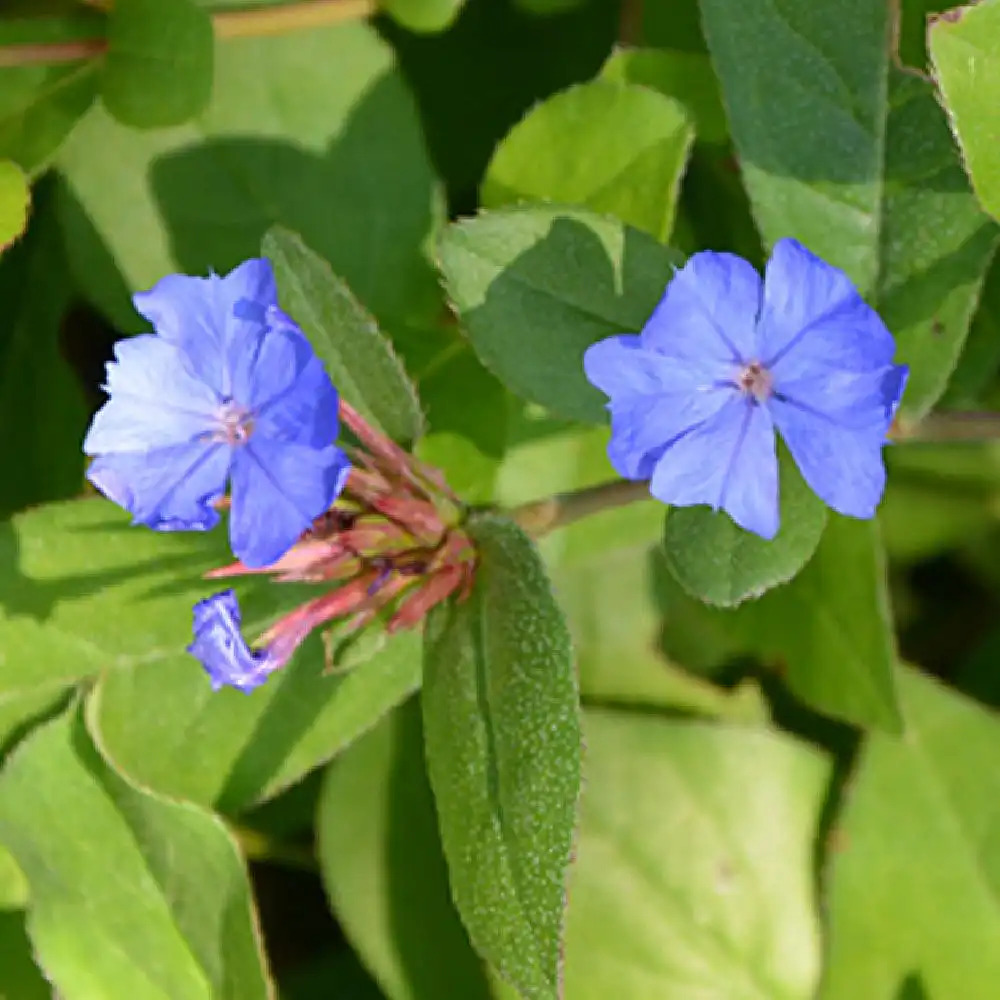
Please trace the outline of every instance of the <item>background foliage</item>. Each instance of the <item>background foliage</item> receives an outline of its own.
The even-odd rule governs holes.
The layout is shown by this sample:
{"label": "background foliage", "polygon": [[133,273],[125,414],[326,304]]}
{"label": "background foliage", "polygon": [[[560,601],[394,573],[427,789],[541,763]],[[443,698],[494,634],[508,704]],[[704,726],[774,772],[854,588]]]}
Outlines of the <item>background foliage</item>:
{"label": "background foliage", "polygon": [[[479,510],[469,523],[482,559],[472,598],[434,611],[423,633],[366,637],[337,675],[325,675],[320,637],[253,695],[212,691],[189,655],[190,605],[214,589],[200,574],[228,558],[225,535],[162,535],[129,527],[125,514],[84,490],[82,440],[115,338],[144,329],[129,297],[169,272],[222,272],[263,249],[276,265],[283,305],[305,329],[346,397],[387,433],[439,467],[467,503],[507,507],[610,479],[603,397],[585,381],[578,359],[594,339],[642,327],[674,267],[697,249],[733,250],[761,266],[776,239],[791,234],[849,274],[891,327],[911,376],[899,422],[905,437],[932,411],[997,409],[1000,365],[1000,0],[935,15],[924,0],[386,0],[377,10],[366,0],[8,0],[0,11],[0,840],[0,998],[86,1000],[633,998],[748,1000],[995,1000],[1000,972],[1000,571],[1000,452],[996,443],[902,444],[888,451],[889,487],[877,521],[857,523],[826,511],[783,458],[783,528],[768,544],[701,507],[669,512],[652,500],[602,512],[534,542],[508,518]],[[251,580],[237,585],[251,636],[313,591]]]}

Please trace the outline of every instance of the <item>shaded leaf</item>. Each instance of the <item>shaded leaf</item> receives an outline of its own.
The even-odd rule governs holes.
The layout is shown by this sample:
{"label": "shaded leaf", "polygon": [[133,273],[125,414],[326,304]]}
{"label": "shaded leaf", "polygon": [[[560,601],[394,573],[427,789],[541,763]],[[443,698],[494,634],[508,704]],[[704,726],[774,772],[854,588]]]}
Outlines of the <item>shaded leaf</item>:
{"label": "shaded leaf", "polygon": [[438,224],[441,206],[414,105],[388,48],[368,25],[357,22],[278,36],[230,39],[216,44],[214,85],[210,104],[197,120],[174,129],[139,133],[119,125],[99,107],[91,110],[57,160],[66,182],[61,215],[71,261],[82,290],[124,331],[144,328],[131,306],[129,292],[149,288],[168,272],[223,273],[258,252],[263,233],[277,222],[301,234],[306,243],[328,260],[364,305],[381,319],[437,317],[441,296],[423,248]]}
{"label": "shaded leaf", "polygon": [[664,241],[671,232],[679,186],[694,132],[681,105],[650,89],[608,80],[597,80],[568,89],[535,106],[501,141],[487,170],[482,187],[482,204],[489,209],[525,201],[548,201],[585,207],[597,212],[609,214]]}
{"label": "shaded leaf", "polygon": [[605,397],[585,380],[581,356],[591,343],[614,334],[639,331],[657,304],[680,258],[642,232],[580,209],[534,206],[493,211],[452,225],[442,236],[438,256],[448,292],[481,360],[508,388],[551,409],[557,415],[590,422],[603,421]]}
{"label": "shaded leaf", "polygon": [[406,29],[420,33],[429,33],[443,31],[455,21],[465,4],[465,0],[380,0],[381,9]]}
{"label": "shaded leaf", "polygon": [[52,995],[51,988],[32,959],[32,950],[24,928],[24,917],[22,913],[0,909],[0,994],[0,1000],[51,1000]]}
{"label": "shaded leaf", "polygon": [[245,1000],[271,997],[253,916],[249,883],[236,847],[219,820],[198,808],[159,799],[126,783],[107,766],[90,743],[78,713],[73,711],[35,731],[9,759],[0,777],[0,839],[18,860],[32,889],[27,928],[42,967],[66,1000],[102,995],[157,1000],[167,996]]}
{"label": "shaded leaf", "polygon": [[107,31],[107,49],[101,72],[101,95],[106,107],[121,123],[138,128],[158,128],[181,124],[203,110],[211,95],[214,36],[211,20],[192,0],[116,0],[109,13]]}
{"label": "shaded leaf", "polygon": [[397,441],[411,442],[421,435],[423,417],[416,391],[386,337],[381,333],[376,322],[357,301],[348,287],[332,270],[327,262],[307,247],[298,235],[280,227],[273,227],[265,236],[261,252],[273,262],[282,306],[303,328],[341,395],[384,433]]}
{"label": "shaded leaf", "polygon": [[325,777],[317,814],[317,840],[323,878],[337,918],[390,1000],[439,1000],[443,997],[486,1000],[490,995],[479,958],[474,953],[450,898],[447,871],[439,839],[432,795],[425,772],[419,702],[415,698],[392,713],[331,764]]}
{"label": "shaded leaf", "polygon": [[528,998],[555,998],[558,993],[566,873],[572,846],[580,778],[580,738],[576,684],[568,632],[532,543],[511,521],[486,515],[469,525],[481,555],[474,592],[467,602],[438,609],[427,622],[423,700],[427,759],[455,903],[477,949]]}

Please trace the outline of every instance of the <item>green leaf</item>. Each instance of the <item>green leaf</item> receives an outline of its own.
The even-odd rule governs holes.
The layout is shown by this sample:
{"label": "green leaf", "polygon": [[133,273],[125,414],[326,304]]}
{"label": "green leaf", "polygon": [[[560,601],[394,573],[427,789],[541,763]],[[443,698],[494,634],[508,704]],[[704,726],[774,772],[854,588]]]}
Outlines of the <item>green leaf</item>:
{"label": "green leaf", "polygon": [[905,731],[903,739],[872,733],[863,750],[843,810],[830,837],[828,892],[829,947],[822,1000],[899,1000],[911,997],[993,1000],[1000,969],[1000,832],[995,805],[1000,794],[1000,771],[983,764],[1000,754],[1000,725],[995,714],[911,669],[899,672]]}
{"label": "green leaf", "polygon": [[27,882],[16,862],[4,846],[0,845],[0,912],[7,910],[23,908],[27,904],[29,893]]}
{"label": "green leaf", "polygon": [[473,951],[450,898],[447,871],[438,835],[432,795],[425,772],[419,702],[415,698],[390,715],[329,766],[317,810],[317,840],[323,880],[339,922],[390,1000],[439,1000],[443,997],[488,1000],[489,992],[480,961]]}
{"label": "green leaf", "polygon": [[402,26],[410,31],[420,33],[435,33],[445,30],[455,21],[465,4],[465,0],[380,0],[380,8]]}
{"label": "green leaf", "polygon": [[515,5],[531,14],[538,16],[557,16],[580,6],[584,0],[514,0]]}
{"label": "green leaf", "polygon": [[609,335],[640,330],[655,307],[680,258],[644,233],[580,209],[537,206],[500,210],[454,224],[444,232],[438,251],[448,292],[481,360],[508,388],[564,417],[591,422],[604,421],[606,398],[585,380],[581,356],[590,344]]}
{"label": "green leaf", "polygon": [[298,235],[280,227],[273,227],[264,237],[261,252],[273,262],[282,306],[303,328],[341,395],[377,427],[394,440],[408,443],[419,437],[423,428],[423,417],[418,396],[402,365],[374,319],[358,302],[347,285],[334,274],[327,261],[312,251]]}
{"label": "green leaf", "polygon": [[665,242],[671,231],[680,182],[694,133],[682,105],[650,89],[608,80],[598,80],[568,89],[535,106],[500,142],[483,180],[481,201],[489,209],[525,201],[550,201],[583,207],[611,215]]}
{"label": "green leaf", "polygon": [[605,1000],[609,997],[709,997],[808,1000],[814,996],[820,969],[820,928],[814,900],[813,847],[830,769],[815,751],[786,737],[753,728],[670,720],[654,716],[589,710],[585,715],[585,781],[566,935],[566,995],[574,1000]]}
{"label": "green leaf", "polygon": [[780,528],[774,539],[764,539],[737,526],[725,511],[713,511],[705,506],[671,508],[666,521],[665,542],[668,564],[672,573],[690,594],[708,603],[721,606],[736,605],[792,578],[816,550],[826,523],[826,508],[806,484],[790,456],[781,448],[779,457]]}
{"label": "green leaf", "polygon": [[[98,60],[83,60],[68,64],[34,64],[0,68],[0,157],[8,157],[16,162],[32,177],[40,173],[74,125],[93,102],[97,94]],[[76,5],[71,14],[19,17],[16,11],[0,20],[0,46],[35,44],[56,44],[88,39],[102,39],[104,34],[103,14]],[[38,4],[33,3],[25,12],[35,16]]]}
{"label": "green leaf", "polygon": [[973,186],[983,207],[995,218],[1000,219],[1000,149],[996,124],[996,109],[1000,104],[1000,1],[986,0],[975,5],[960,7],[936,18],[931,25],[928,36],[933,69],[963,152]]}
{"label": "green leaf", "polygon": [[27,224],[30,201],[30,191],[25,176],[17,164],[7,160],[0,160],[0,253],[22,234]]}
{"label": "green leaf", "polygon": [[696,142],[715,145],[726,144],[729,135],[728,125],[717,78],[707,55],[702,53],[668,51],[657,49],[640,49],[622,48],[614,51],[602,68],[600,76],[604,79],[648,87],[677,101],[684,107],[694,125]]}
{"label": "green leaf", "polygon": [[[420,685],[421,643],[417,632],[404,632],[390,638],[378,635],[360,649],[350,669],[336,676],[324,675],[321,636],[315,635],[297,652],[292,662],[249,696],[230,688],[213,693],[199,664],[188,656],[165,672],[162,664],[137,663],[103,675],[88,707],[88,721],[106,757],[132,781],[168,795],[237,812],[288,787],[316,767],[340,753]],[[191,747],[198,747],[197,763],[192,762]],[[190,611],[182,621],[190,627]]]}
{"label": "green leaf", "polygon": [[24,917],[20,912],[0,910],[0,1000],[51,1000],[52,994],[51,989],[32,959],[31,946],[24,929]]}
{"label": "green leaf", "polygon": [[997,241],[997,229],[979,210],[965,180],[942,113],[927,81],[894,68],[889,45],[891,6],[877,0],[849,0],[839,5],[813,4],[792,9],[766,0],[751,0],[736,7],[724,0],[706,0],[702,7],[707,37],[721,81],[742,171],[760,229],[768,246],[785,236],[795,236],[830,263],[844,270],[879,310],[897,339],[899,359],[911,366],[910,378],[902,404],[905,412],[919,418],[941,394],[967,334],[982,280]]}
{"label": "green leaf", "polygon": [[78,380],[64,357],[61,342],[63,322],[74,295],[53,210],[51,186],[43,180],[36,187],[36,212],[28,233],[0,259],[0,398],[0,463],[10,472],[0,480],[0,517],[32,504],[78,495],[83,481],[84,460],[80,447],[89,415]]}
{"label": "green leaf", "polygon": [[439,223],[443,209],[422,136],[416,108],[387,45],[365,23],[356,22],[278,36],[231,39],[216,45],[214,85],[210,105],[196,120],[174,129],[139,133],[119,125],[99,107],[92,110],[60,153],[58,164],[66,179],[62,218],[71,260],[82,290],[124,331],[144,328],[131,306],[129,292],[149,288],[168,272],[222,273],[259,252],[262,235],[277,222],[301,234],[306,244],[325,257],[362,303],[381,320],[433,321],[441,310],[440,291],[424,250]]}
{"label": "green leaf", "polygon": [[785,682],[798,697],[819,711],[867,728],[872,726],[894,733],[900,732],[901,724],[894,683],[896,654],[884,555],[876,521],[858,521],[832,513],[816,553],[791,583],[768,594],[754,605],[748,605],[740,629],[753,639],[756,650],[781,662]]}
{"label": "green leaf", "polygon": [[244,1000],[271,997],[253,915],[249,884],[236,847],[219,820],[198,808],[161,799],[126,783],[101,759],[88,738],[78,712],[71,712],[35,731],[9,759],[0,778],[0,839],[18,860],[32,888],[27,928],[41,966],[66,1000],[105,996],[127,996],[136,1000],[162,1000],[166,997]]}
{"label": "green leaf", "polygon": [[123,124],[138,128],[158,128],[182,124],[202,111],[208,103],[212,88],[214,34],[210,17],[191,0],[116,0],[109,14],[107,33],[107,50],[101,75],[101,96],[108,110]]}
{"label": "green leaf", "polygon": [[555,998],[560,990],[561,933],[580,779],[580,735],[576,683],[567,628],[533,544],[511,521],[486,515],[469,525],[480,555],[474,594],[464,603],[442,607],[429,618],[426,637],[423,700],[427,760],[455,902],[476,948],[527,998]]}

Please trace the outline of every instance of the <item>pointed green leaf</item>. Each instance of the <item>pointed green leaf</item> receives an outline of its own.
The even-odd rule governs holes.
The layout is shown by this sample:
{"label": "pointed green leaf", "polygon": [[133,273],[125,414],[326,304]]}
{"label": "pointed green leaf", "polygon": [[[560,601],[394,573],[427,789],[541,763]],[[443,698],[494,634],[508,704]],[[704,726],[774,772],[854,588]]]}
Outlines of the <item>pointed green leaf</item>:
{"label": "pointed green leaf", "polygon": [[30,202],[30,193],[26,178],[20,168],[14,163],[8,160],[0,160],[0,253],[21,235],[26,227]]}
{"label": "pointed green leaf", "polygon": [[876,733],[869,736],[851,780],[845,804],[829,841],[828,901],[829,943],[822,1000],[900,1000],[911,997],[993,1000],[1000,971],[1000,833],[996,807],[1000,791],[1000,771],[984,764],[1000,755],[1000,723],[995,714],[909,668],[899,673],[905,732],[901,739]]}
{"label": "pointed green leaf", "polygon": [[813,846],[826,793],[829,767],[815,751],[786,737],[745,726],[695,723],[647,715],[588,710],[583,721],[587,752],[577,855],[572,878],[566,937],[566,995],[574,1000],[605,1000],[610,997],[711,997],[762,1000],[812,1000],[820,973],[820,927],[814,895]]}
{"label": "pointed green leaf", "polygon": [[918,418],[939,398],[964,342],[984,274],[996,244],[997,228],[979,209],[967,185],[943,115],[928,81],[894,67],[890,43],[894,6],[881,0],[848,0],[840,4],[779,5],[767,0],[752,0],[735,6],[725,0],[705,0],[702,8],[707,38],[721,81],[742,172],[761,231],[768,246],[785,236],[797,237],[828,262],[844,270],[878,309],[897,339],[899,359],[912,369],[902,405],[904,413]]}
{"label": "pointed green leaf", "polygon": [[138,128],[158,128],[182,124],[203,110],[211,95],[214,35],[210,16],[191,0],[116,0],[110,11],[107,30],[107,50],[101,74],[101,95],[108,110],[123,124]]}
{"label": "pointed green leaf", "polygon": [[482,187],[481,201],[489,209],[525,201],[547,201],[579,206],[613,216],[665,242],[671,231],[680,183],[694,133],[682,105],[648,88],[605,80],[598,80],[572,87],[535,106],[501,141],[488,167]]}
{"label": "pointed green leaf", "polygon": [[534,206],[493,211],[452,225],[442,236],[438,257],[449,294],[481,360],[508,388],[564,417],[591,422],[604,421],[606,398],[585,380],[582,364],[583,351],[592,343],[607,336],[640,330],[662,295],[680,257],[642,232],[580,209]]}
{"label": "pointed green leaf", "polygon": [[665,541],[667,559],[671,572],[691,595],[711,604],[722,606],[736,605],[792,578],[816,550],[826,523],[826,508],[806,484],[790,456],[782,449],[779,455],[780,528],[774,539],[764,539],[737,526],[727,513],[702,506],[672,508],[666,518]]}
{"label": "pointed green leaf", "polygon": [[936,78],[963,151],[973,186],[984,208],[995,218],[1000,219],[1000,131],[997,124],[996,109],[1000,104],[1000,1],[986,0],[975,5],[962,6],[935,19],[928,32],[929,47]]}
{"label": "pointed green leaf", "polygon": [[567,628],[533,544],[511,521],[487,515],[469,525],[481,555],[475,588],[468,601],[439,609],[427,623],[423,701],[427,757],[454,900],[476,948],[526,997],[548,1000],[559,995],[562,926],[580,780],[580,736],[576,682]]}
{"label": "pointed green leaf", "polygon": [[372,316],[358,302],[345,282],[336,275],[326,260],[311,250],[297,234],[281,227],[273,227],[264,237],[261,252],[273,262],[282,308],[302,327],[325,366],[341,396],[377,427],[394,440],[408,443],[419,437],[423,427],[423,417],[416,391],[387,339]]}
{"label": "pointed green leaf", "polygon": [[0,777],[0,840],[13,852],[32,889],[27,929],[40,963],[65,1000],[82,1000],[96,996],[125,996],[137,1000],[183,997],[193,1000],[268,1000],[273,996],[263,962],[246,873],[234,843],[218,819],[196,807],[163,800],[124,782],[100,757],[85,732],[79,712],[73,711],[35,731],[10,757]]}
{"label": "pointed green leaf", "polygon": [[440,1000],[444,997],[487,1000],[490,995],[480,960],[473,950],[449,895],[448,875],[439,839],[432,795],[425,770],[419,700],[413,699],[386,718],[329,766],[317,810],[317,844],[324,883],[339,922],[390,1000]]}

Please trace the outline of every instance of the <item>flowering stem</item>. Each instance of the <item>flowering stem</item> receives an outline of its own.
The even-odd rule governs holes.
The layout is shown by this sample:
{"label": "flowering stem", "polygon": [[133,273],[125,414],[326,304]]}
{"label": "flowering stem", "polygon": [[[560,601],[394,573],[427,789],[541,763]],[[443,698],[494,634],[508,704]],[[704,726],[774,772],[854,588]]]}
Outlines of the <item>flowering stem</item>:
{"label": "flowering stem", "polygon": [[[375,0],[300,0],[296,2],[270,7],[261,7],[238,10],[216,11],[211,17],[216,36],[221,39],[274,35],[307,28],[314,28],[367,17],[375,12]],[[0,68],[34,65],[50,65],[89,59],[103,54],[107,47],[106,38],[99,36],[58,43],[13,45],[0,47]],[[93,4],[101,9],[111,5]]]}
{"label": "flowering stem", "polygon": [[509,512],[513,520],[533,538],[539,538],[554,530],[596,513],[649,498],[649,485],[647,481],[616,480],[580,490],[557,495],[522,505]]}
{"label": "flowering stem", "polygon": [[978,411],[939,411],[927,415],[920,421],[910,424],[899,420],[890,431],[890,438],[900,443],[972,442],[1000,439],[1000,412]]}

